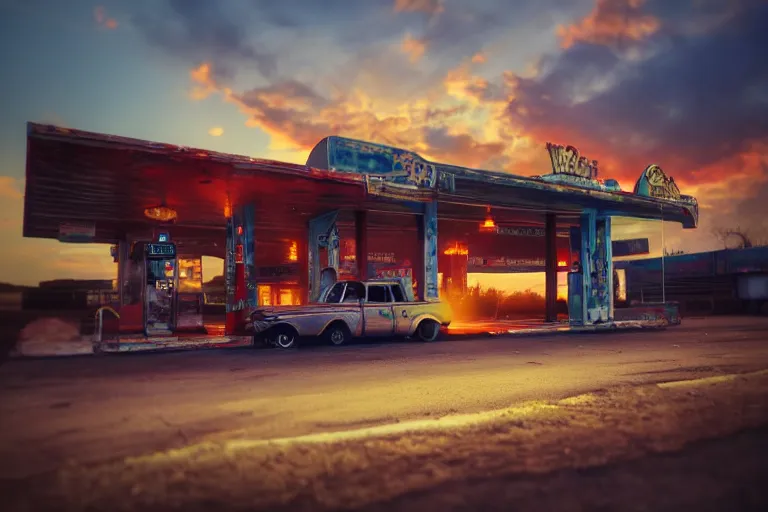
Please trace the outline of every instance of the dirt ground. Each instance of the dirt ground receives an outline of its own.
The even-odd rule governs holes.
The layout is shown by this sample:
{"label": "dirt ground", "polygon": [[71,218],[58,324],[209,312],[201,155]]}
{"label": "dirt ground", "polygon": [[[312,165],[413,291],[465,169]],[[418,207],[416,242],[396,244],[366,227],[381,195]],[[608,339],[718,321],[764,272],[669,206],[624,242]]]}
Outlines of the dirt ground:
{"label": "dirt ground", "polygon": [[[768,463],[756,454],[766,449],[765,430],[739,433],[768,426],[768,370],[749,374],[634,387],[624,386],[559,400],[529,402],[509,409],[342,432],[266,441],[237,439],[205,442],[178,450],[90,466],[70,465],[55,473],[33,479],[5,483],[12,510],[247,510],[542,510],[750,510],[765,502],[765,493],[755,480]],[[712,444],[692,445],[707,439],[720,439]]]}
{"label": "dirt ground", "polygon": [[471,479],[446,483],[427,490],[407,493],[394,499],[361,508],[367,512],[440,510],[447,512],[502,511],[517,510],[533,512],[613,510],[625,512],[644,511],[754,512],[768,510],[768,490],[765,486],[765,476],[768,472],[768,428],[744,431],[724,439],[695,442],[678,452],[651,455],[637,459],[598,467],[561,470],[538,476],[515,475],[492,478]]}

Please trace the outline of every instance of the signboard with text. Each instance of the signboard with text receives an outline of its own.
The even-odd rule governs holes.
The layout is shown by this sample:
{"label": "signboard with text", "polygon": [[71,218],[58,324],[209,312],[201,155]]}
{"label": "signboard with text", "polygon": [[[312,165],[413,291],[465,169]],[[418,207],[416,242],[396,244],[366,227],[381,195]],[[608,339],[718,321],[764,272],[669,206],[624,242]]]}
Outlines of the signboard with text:
{"label": "signboard with text", "polygon": [[574,177],[589,180],[593,180],[597,179],[598,171],[598,162],[595,160],[590,160],[585,157],[580,155],[579,151],[573,146],[564,146],[547,142],[546,146],[551,159],[552,171],[553,175],[561,175]]}
{"label": "signboard with text", "polygon": [[96,232],[96,226],[92,223],[62,223],[59,226],[58,240],[62,242],[75,243],[87,243],[94,240]]}
{"label": "signboard with text", "polygon": [[649,243],[649,238],[641,238],[639,239],[618,240],[612,241],[612,257],[624,257],[637,255],[650,254]]}

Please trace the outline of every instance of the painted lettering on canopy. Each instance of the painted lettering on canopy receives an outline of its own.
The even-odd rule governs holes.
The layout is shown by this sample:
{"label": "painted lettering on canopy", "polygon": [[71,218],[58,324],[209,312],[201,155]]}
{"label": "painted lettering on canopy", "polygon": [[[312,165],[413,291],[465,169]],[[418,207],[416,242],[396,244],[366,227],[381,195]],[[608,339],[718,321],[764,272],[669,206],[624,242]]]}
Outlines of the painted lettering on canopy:
{"label": "painted lettering on canopy", "polygon": [[543,228],[521,227],[496,227],[496,233],[500,235],[504,235],[526,237],[545,237],[545,231]]}
{"label": "painted lettering on canopy", "polygon": [[572,176],[589,180],[593,180],[597,179],[598,171],[598,162],[595,160],[590,160],[580,155],[578,150],[572,146],[564,146],[551,143],[547,143],[546,146],[551,159],[553,174]]}
{"label": "painted lettering on canopy", "polygon": [[413,152],[378,144],[332,136],[327,139],[327,150],[328,168],[343,172],[349,172],[378,177],[396,184],[407,185],[412,187],[433,189],[436,185],[437,179],[437,173],[435,165],[425,160]]}
{"label": "painted lettering on canopy", "polygon": [[647,167],[642,174],[635,186],[634,193],[642,196],[663,199],[670,199],[677,200],[681,199],[680,191],[673,178],[669,177],[658,165],[654,164]]}

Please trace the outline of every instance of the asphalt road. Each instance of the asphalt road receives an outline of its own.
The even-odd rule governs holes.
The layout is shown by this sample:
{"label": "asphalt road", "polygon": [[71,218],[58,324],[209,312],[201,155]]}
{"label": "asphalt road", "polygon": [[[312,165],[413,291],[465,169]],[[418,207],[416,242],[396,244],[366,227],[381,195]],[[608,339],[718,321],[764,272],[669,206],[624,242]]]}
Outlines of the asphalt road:
{"label": "asphalt road", "polygon": [[54,469],[69,460],[87,463],[178,447],[205,439],[241,437],[267,439],[505,407],[528,400],[555,399],[611,386],[685,379],[768,368],[768,318],[737,317],[731,318],[685,319],[683,325],[663,331],[620,332],[607,334],[555,335],[526,338],[478,338],[423,344],[399,342],[341,347],[325,347],[286,352],[247,349],[8,361],[0,370],[0,478],[26,477]]}

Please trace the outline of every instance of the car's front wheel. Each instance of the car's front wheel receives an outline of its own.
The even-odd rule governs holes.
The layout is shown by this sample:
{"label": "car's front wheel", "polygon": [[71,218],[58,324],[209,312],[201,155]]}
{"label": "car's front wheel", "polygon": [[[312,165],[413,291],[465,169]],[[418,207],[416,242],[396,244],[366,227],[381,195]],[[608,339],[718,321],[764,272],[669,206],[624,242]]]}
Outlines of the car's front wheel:
{"label": "car's front wheel", "polygon": [[271,343],[278,348],[285,349],[295,348],[298,343],[298,333],[293,328],[285,326],[278,326],[271,331],[269,338]]}

